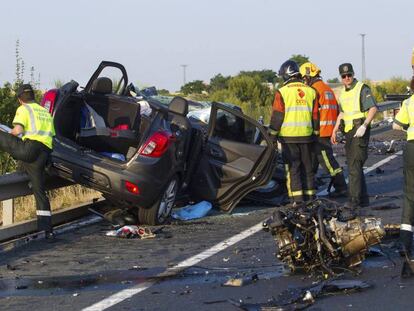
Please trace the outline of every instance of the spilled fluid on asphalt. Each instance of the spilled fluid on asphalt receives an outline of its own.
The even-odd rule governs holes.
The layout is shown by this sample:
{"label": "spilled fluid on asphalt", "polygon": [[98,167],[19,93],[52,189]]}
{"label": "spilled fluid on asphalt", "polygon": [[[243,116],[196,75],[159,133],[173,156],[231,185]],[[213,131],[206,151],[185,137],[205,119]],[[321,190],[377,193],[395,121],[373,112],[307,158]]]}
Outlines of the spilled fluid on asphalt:
{"label": "spilled fluid on asphalt", "polygon": [[0,279],[0,297],[17,296],[34,296],[63,295],[72,294],[88,291],[106,290],[113,291],[117,291],[150,281],[167,285],[183,285],[206,284],[213,283],[222,284],[230,278],[239,277],[243,277],[247,275],[256,274],[259,280],[266,280],[276,278],[286,274],[287,271],[282,264],[276,264],[270,267],[258,268],[250,267],[245,269],[241,268],[214,269],[192,267],[179,273],[161,277],[158,275],[166,270],[162,268],[138,269],[107,271],[94,274],[65,276],[43,277],[19,277],[12,279]]}

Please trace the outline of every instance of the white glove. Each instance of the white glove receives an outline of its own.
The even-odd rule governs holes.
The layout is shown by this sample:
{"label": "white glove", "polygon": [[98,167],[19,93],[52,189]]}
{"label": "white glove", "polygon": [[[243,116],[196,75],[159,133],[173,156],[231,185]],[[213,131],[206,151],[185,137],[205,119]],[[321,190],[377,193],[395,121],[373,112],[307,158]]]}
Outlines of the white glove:
{"label": "white glove", "polygon": [[354,136],[355,137],[360,137],[364,136],[364,135],[366,131],[366,127],[363,123],[357,130]]}

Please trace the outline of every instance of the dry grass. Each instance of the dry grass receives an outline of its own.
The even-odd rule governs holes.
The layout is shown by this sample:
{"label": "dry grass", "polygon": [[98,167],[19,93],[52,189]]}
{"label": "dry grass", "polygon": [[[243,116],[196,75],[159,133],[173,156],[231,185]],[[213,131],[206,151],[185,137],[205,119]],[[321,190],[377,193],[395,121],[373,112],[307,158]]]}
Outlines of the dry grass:
{"label": "dry grass", "polygon": [[[95,198],[101,198],[101,193],[91,189],[79,185],[75,185],[53,190],[48,192],[49,197],[52,211],[55,211],[75,205],[90,201]],[[21,197],[14,199],[14,203],[15,211],[14,220],[15,222],[25,220],[32,219],[36,217],[36,207],[34,197],[33,195],[28,195],[30,196]],[[2,219],[2,210],[0,207],[0,219]]]}

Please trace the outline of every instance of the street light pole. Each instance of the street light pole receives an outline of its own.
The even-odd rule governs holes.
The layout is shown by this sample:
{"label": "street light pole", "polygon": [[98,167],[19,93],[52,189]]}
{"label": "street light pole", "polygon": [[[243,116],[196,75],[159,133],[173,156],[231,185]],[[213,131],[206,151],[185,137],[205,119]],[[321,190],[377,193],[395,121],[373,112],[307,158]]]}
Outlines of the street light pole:
{"label": "street light pole", "polygon": [[183,67],[183,85],[187,84],[186,83],[186,67],[189,65],[185,64],[183,64],[179,66]]}
{"label": "street light pole", "polygon": [[365,81],[366,77],[365,59],[365,38],[366,34],[360,34],[362,41],[362,76],[362,81]]}

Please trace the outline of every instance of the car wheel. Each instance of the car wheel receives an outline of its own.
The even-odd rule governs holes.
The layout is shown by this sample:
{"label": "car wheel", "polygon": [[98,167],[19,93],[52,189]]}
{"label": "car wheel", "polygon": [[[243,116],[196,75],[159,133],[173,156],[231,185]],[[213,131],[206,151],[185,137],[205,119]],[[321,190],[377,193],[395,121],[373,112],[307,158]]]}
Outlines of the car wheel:
{"label": "car wheel", "polygon": [[139,220],[140,224],[155,225],[162,224],[170,217],[171,211],[173,207],[178,190],[179,183],[177,177],[173,177],[167,184],[162,194],[160,199],[155,202],[149,209],[139,208],[138,212]]}

